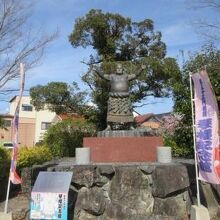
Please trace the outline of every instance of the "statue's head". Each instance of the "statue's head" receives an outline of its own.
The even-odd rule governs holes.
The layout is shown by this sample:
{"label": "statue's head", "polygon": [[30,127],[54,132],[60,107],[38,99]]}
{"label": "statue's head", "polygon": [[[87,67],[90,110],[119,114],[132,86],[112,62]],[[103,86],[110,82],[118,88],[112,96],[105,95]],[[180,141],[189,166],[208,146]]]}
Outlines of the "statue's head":
{"label": "statue's head", "polygon": [[117,74],[122,74],[123,73],[123,69],[121,64],[117,64],[116,71]]}

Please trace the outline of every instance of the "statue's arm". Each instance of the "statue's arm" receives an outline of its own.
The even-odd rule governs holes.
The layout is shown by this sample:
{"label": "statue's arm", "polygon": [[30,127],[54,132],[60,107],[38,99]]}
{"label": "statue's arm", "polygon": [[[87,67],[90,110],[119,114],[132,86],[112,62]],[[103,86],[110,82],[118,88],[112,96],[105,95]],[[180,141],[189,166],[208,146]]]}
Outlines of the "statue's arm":
{"label": "statue's arm", "polygon": [[135,79],[142,73],[145,68],[146,70],[146,65],[142,65],[140,70],[139,70],[137,74],[133,74],[129,75],[128,80],[130,81]]}
{"label": "statue's arm", "polygon": [[97,70],[94,68],[93,71],[98,74],[99,77],[105,80],[109,80],[108,81],[110,80],[110,76],[106,74],[102,74]]}

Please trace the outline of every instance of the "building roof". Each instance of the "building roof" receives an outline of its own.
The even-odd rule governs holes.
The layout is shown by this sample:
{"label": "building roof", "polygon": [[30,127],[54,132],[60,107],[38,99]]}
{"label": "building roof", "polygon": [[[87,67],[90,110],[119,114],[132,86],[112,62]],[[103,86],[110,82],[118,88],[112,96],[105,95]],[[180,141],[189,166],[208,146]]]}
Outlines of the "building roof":
{"label": "building roof", "polygon": [[172,112],[167,112],[165,113],[155,114],[155,115],[159,120],[163,120],[161,119],[166,116],[170,116]]}
{"label": "building roof", "polygon": [[[12,97],[9,101],[10,102],[12,102],[18,97],[20,96],[16,95]],[[26,95],[21,96],[24,97],[31,97],[27,95]]]}
{"label": "building roof", "polygon": [[139,124],[144,124],[142,123],[146,122],[152,118],[154,118],[159,122],[161,122],[163,117],[166,116],[170,115],[171,113],[169,112],[167,113],[155,114],[151,113],[140,115],[139,115],[134,118],[135,122]]}
{"label": "building roof", "polygon": [[8,101],[11,102],[15,99],[16,99],[17,96],[14,96]]}
{"label": "building roof", "polygon": [[149,114],[139,115],[134,118],[134,119],[136,123],[141,124],[147,121],[155,115],[152,113],[147,113]]}
{"label": "building roof", "polygon": [[82,117],[76,113],[72,113],[70,114],[59,114],[58,116],[61,120],[76,119],[76,118],[79,119],[81,118],[82,120]]}
{"label": "building roof", "polygon": [[0,117],[5,118],[13,118],[15,116],[8,114],[0,114]]}

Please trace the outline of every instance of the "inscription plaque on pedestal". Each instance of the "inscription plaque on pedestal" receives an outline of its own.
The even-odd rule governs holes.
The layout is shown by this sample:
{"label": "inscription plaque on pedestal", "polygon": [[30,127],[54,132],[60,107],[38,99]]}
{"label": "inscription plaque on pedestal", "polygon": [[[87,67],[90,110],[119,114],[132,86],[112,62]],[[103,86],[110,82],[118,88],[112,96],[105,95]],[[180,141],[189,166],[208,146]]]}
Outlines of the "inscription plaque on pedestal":
{"label": "inscription plaque on pedestal", "polygon": [[30,219],[50,219],[63,220],[67,220],[68,210],[68,192],[72,177],[72,172],[40,172],[34,185],[33,189],[31,193],[31,204]]}

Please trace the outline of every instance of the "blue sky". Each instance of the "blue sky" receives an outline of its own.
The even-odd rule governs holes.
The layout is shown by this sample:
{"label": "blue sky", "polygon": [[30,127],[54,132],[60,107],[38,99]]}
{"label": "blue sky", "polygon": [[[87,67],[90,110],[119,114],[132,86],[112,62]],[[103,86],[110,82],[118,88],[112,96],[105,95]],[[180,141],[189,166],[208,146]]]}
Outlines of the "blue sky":
{"label": "blue sky", "polygon": [[[52,32],[59,29],[59,37],[48,48],[40,64],[35,68],[27,73],[25,89],[27,89],[38,84],[44,85],[51,81],[63,81],[69,83],[76,81],[82,89],[89,89],[81,82],[80,77],[88,68],[79,61],[86,60],[92,52],[91,49],[73,48],[68,41],[68,36],[73,29],[75,19],[86,14],[91,9],[101,9],[105,12],[119,13],[124,16],[130,17],[135,21],[140,21],[147,18],[154,20],[155,30],[162,31],[162,40],[167,44],[167,56],[178,58],[180,50],[188,51],[192,52],[199,49],[204,42],[202,38],[197,35],[192,24],[192,21],[202,17],[216,16],[203,10],[193,10],[189,8],[191,0],[138,0],[134,1],[128,0],[39,0],[35,0],[35,5],[31,20],[32,27],[40,27],[47,32]],[[172,99],[158,99],[158,104],[148,105],[140,109],[135,109],[141,113],[146,113],[150,112],[159,113],[170,111],[172,110]],[[7,107],[7,103],[0,105],[0,111],[3,112]],[[150,98],[148,103],[156,101]]]}

